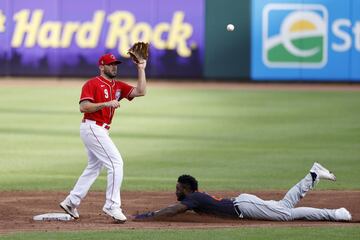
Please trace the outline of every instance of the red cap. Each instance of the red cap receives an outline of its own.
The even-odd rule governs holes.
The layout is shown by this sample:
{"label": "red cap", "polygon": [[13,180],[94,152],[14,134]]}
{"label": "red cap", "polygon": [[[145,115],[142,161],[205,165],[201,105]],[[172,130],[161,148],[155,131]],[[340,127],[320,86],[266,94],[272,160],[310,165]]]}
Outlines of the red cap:
{"label": "red cap", "polygon": [[114,63],[118,64],[122,63],[121,61],[117,60],[115,56],[113,54],[109,53],[107,54],[105,54],[100,57],[99,60],[98,64],[101,65],[108,65]]}

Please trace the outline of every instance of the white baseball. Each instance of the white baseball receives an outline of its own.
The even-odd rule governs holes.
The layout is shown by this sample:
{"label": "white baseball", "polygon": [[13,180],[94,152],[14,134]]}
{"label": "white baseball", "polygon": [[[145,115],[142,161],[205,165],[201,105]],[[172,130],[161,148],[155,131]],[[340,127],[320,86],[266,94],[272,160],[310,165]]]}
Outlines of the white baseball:
{"label": "white baseball", "polygon": [[227,31],[233,31],[235,28],[236,27],[232,24],[228,24],[227,27]]}

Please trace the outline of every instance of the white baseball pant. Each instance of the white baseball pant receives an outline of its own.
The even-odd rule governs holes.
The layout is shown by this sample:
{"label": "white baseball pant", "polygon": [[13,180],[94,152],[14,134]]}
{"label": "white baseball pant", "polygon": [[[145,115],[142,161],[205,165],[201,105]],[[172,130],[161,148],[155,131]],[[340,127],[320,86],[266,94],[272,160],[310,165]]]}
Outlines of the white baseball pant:
{"label": "white baseball pant", "polygon": [[86,120],[86,121],[80,124],[80,135],[88,154],[88,164],[68,197],[73,205],[76,207],[80,205],[81,201],[86,195],[88,191],[100,173],[103,167],[107,169],[107,183],[105,208],[111,209],[121,207],[120,189],[123,178],[123,160],[117,148],[109,136],[108,130],[98,125],[93,121]]}

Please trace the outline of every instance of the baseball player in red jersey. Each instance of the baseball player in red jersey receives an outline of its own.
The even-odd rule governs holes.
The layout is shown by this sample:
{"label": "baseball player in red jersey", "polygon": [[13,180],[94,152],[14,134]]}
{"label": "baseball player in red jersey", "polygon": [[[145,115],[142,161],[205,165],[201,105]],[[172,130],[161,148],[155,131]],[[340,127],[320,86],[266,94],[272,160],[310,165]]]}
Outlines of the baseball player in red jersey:
{"label": "baseball player in red jersey", "polygon": [[118,66],[121,62],[115,58],[114,54],[105,54],[99,58],[99,65],[100,75],[89,80],[83,85],[79,104],[80,110],[84,115],[80,128],[80,135],[86,149],[88,156],[88,164],[72,190],[65,200],[60,203],[60,207],[66,212],[76,219],[80,217],[77,208],[98,176],[103,167],[107,169],[107,179],[106,200],[103,209],[104,212],[120,223],[124,223],[127,219],[123,213],[121,207],[120,189],[123,178],[123,161],[120,153],[115,145],[109,136],[109,131],[115,109],[119,108],[119,101],[125,98],[130,101],[136,97],[144,96],[146,92],[146,77],[145,73],[146,63],[146,59],[136,64],[138,69],[138,78],[136,88],[123,82],[116,80]]}

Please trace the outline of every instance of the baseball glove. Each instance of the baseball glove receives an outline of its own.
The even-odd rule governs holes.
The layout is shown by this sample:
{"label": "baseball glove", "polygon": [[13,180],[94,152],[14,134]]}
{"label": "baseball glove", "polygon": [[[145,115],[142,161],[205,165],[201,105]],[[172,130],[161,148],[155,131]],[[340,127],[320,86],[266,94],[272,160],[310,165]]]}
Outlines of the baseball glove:
{"label": "baseball glove", "polygon": [[141,63],[148,59],[149,51],[149,43],[141,42],[136,42],[128,51],[128,53],[134,62],[137,64]]}

